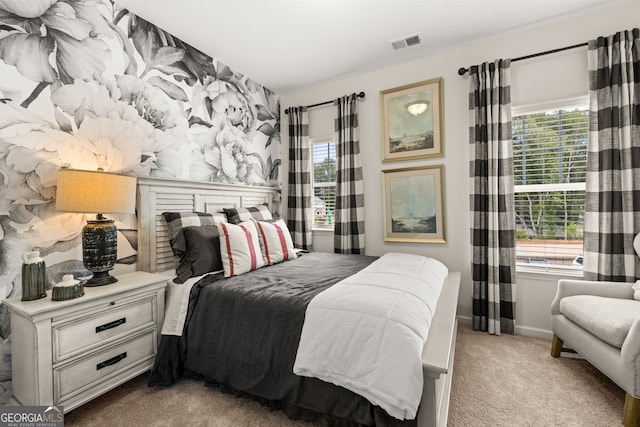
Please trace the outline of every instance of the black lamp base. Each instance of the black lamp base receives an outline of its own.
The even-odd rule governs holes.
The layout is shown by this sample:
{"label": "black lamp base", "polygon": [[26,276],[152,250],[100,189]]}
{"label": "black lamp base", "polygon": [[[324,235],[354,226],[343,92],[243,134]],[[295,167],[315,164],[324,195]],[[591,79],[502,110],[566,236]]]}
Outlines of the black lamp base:
{"label": "black lamp base", "polygon": [[93,273],[93,277],[86,282],[84,286],[89,287],[106,285],[117,282],[117,279],[109,275],[109,271],[113,269],[117,258],[117,230],[113,220],[107,219],[98,213],[96,220],[89,220],[82,230],[83,262],[85,268]]}
{"label": "black lamp base", "polygon": [[104,271],[102,272],[95,272],[92,278],[85,282],[84,285],[86,287],[94,287],[106,285],[114,283],[118,281],[115,277],[109,275],[109,271]]}

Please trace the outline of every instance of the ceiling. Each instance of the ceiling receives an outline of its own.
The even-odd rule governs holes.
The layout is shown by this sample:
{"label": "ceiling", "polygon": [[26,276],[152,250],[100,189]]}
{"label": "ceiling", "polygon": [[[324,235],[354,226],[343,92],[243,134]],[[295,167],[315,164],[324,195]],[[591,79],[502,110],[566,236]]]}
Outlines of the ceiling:
{"label": "ceiling", "polygon": [[[282,94],[324,81],[351,75],[355,75],[424,57],[481,38],[568,15],[583,13],[587,10],[611,4],[612,0],[115,0],[119,4],[170,33],[277,93]],[[394,51],[388,42],[418,33],[423,43],[405,49]]]}

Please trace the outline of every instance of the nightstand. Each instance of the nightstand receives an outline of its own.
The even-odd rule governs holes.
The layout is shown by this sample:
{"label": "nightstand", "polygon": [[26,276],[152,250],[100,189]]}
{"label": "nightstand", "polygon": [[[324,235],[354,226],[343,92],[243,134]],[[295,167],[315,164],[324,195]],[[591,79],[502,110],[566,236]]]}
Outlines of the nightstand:
{"label": "nightstand", "polygon": [[106,286],[85,288],[85,295],[75,299],[63,301],[51,301],[51,290],[46,298],[33,301],[21,301],[20,296],[2,301],[10,310],[12,349],[12,385],[14,397],[21,405],[63,405],[66,412],[73,409],[150,369],[153,365],[157,351],[164,314],[166,276],[143,272],[135,272],[118,276],[118,282]]}

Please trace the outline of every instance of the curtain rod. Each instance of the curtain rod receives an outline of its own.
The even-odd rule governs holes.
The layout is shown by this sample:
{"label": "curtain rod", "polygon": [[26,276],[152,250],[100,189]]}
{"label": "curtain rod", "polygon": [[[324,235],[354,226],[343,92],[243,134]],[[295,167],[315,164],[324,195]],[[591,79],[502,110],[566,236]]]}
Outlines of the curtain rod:
{"label": "curtain rod", "polygon": [[[334,102],[334,100],[330,100],[332,101],[327,101],[310,105],[306,106],[306,108],[311,108],[315,107],[329,104]],[[357,95],[358,98],[364,98],[365,96],[365,92],[360,91]],[[289,108],[288,108],[284,110],[284,113],[287,114],[289,113]]]}
{"label": "curtain rod", "polygon": [[[511,61],[516,62],[522,60],[529,59],[537,57],[555,53],[580,47],[586,46],[589,44],[587,42],[574,45],[546,51],[528,55],[512,59]],[[458,74],[461,76],[468,72],[470,69],[462,67],[458,69]]]}

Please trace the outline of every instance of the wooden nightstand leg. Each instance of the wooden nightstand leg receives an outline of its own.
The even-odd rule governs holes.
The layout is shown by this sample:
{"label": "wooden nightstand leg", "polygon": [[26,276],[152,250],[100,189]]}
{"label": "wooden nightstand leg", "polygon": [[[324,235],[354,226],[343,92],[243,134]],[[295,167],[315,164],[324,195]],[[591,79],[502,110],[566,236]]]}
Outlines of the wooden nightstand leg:
{"label": "wooden nightstand leg", "polygon": [[636,427],[640,425],[640,399],[635,398],[628,393],[626,393],[624,409],[623,418],[623,423],[625,427]]}
{"label": "wooden nightstand leg", "polygon": [[561,339],[554,335],[553,337],[551,351],[551,356],[555,358],[556,358],[560,357],[561,351],[562,353],[563,342]]}

